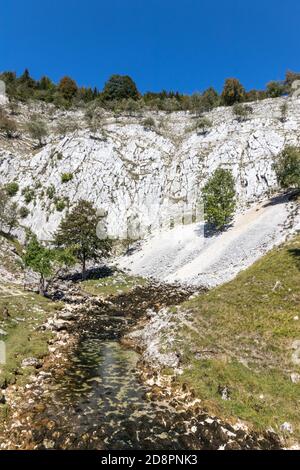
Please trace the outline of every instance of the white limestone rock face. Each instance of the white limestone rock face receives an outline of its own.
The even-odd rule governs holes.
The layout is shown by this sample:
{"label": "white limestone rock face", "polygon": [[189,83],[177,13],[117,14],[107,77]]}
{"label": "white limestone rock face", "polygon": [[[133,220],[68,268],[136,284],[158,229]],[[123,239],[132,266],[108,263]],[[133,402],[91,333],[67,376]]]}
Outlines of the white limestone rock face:
{"label": "white limestone rock face", "polygon": [[[201,190],[208,178],[219,165],[231,169],[235,177],[239,203],[241,207],[261,199],[276,187],[276,180],[273,168],[274,157],[288,144],[300,145],[300,99],[281,98],[266,100],[251,104],[253,112],[249,120],[240,123],[235,118],[231,108],[218,108],[207,115],[213,123],[213,128],[205,135],[198,135],[192,127],[196,119],[187,113],[153,114],[158,128],[154,131],[145,130],[141,124],[143,117],[122,117],[117,120],[108,115],[103,124],[103,130],[93,135],[86,127],[82,112],[65,112],[64,119],[74,118],[79,126],[79,130],[62,137],[53,131],[48,138],[46,146],[39,150],[33,149],[31,141],[25,136],[8,146],[3,137],[0,141],[0,185],[14,180],[18,181],[20,189],[14,200],[21,206],[27,205],[31,214],[21,222],[30,227],[41,239],[50,240],[66,210],[57,211],[57,201],[64,201],[66,206],[73,206],[80,198],[90,200],[100,209],[103,223],[110,236],[127,238],[132,236],[128,231],[128,225],[139,228],[144,235],[155,230],[168,212],[182,204],[192,208],[201,199]],[[33,200],[26,205],[22,191],[26,188],[33,189]],[[288,103],[287,120],[283,123],[280,119],[280,108],[284,102]],[[57,111],[49,116],[49,127],[53,130],[59,115]],[[65,184],[61,182],[62,173],[72,173],[73,179]],[[20,119],[26,120],[29,111],[23,107]]]}

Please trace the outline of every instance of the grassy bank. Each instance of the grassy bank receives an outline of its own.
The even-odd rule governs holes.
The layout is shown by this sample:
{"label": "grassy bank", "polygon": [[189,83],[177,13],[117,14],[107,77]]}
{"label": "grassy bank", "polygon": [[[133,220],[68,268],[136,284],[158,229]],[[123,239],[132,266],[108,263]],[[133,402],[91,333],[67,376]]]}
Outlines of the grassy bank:
{"label": "grassy bank", "polygon": [[[176,347],[181,352],[183,373],[178,380],[188,383],[194,390],[207,410],[228,418],[239,418],[247,421],[257,429],[263,429],[270,426],[279,431],[281,424],[288,420],[293,426],[295,436],[300,437],[300,383],[292,383],[291,373],[300,373],[300,365],[293,360],[293,342],[300,338],[300,235],[291,241],[272,251],[232,281],[205,294],[188,301],[181,305],[179,309],[188,312],[188,323],[178,327]],[[222,391],[226,386],[228,390],[229,400],[222,399]]]}
{"label": "grassy bank", "polygon": [[[48,341],[51,337],[51,333],[39,329],[39,327],[54,310],[61,308],[61,304],[52,302],[39,295],[29,292],[24,292],[21,285],[7,284],[0,284],[0,327],[6,334],[0,336],[0,340],[5,341],[6,355],[6,364],[0,364],[0,389],[5,387],[10,384],[20,384],[25,382],[30,374],[34,372],[34,368],[30,367],[22,368],[21,365],[23,359],[31,357],[42,359],[48,352]],[[0,406],[0,418],[6,416],[8,409],[5,403]]]}

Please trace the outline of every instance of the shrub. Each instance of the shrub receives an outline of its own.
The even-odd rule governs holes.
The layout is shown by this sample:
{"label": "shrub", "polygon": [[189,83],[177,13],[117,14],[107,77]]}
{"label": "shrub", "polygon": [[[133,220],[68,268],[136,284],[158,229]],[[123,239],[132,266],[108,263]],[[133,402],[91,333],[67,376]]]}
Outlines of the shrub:
{"label": "shrub", "polygon": [[288,104],[286,102],[282,104],[280,108],[281,115],[280,117],[280,121],[283,123],[287,121]]}
{"label": "shrub", "polygon": [[5,189],[7,193],[10,197],[12,197],[16,195],[19,189],[19,186],[17,182],[13,182],[6,184]]}
{"label": "shrub", "polygon": [[55,186],[53,185],[51,185],[47,188],[46,193],[49,199],[53,199],[53,198],[55,194]]}
{"label": "shrub", "polygon": [[33,200],[35,194],[33,189],[32,188],[28,186],[22,190],[22,194],[24,197],[25,202],[28,204]]}
{"label": "shrub", "polygon": [[48,132],[47,126],[46,125],[44,121],[37,117],[33,117],[28,123],[27,125],[27,129],[29,133],[32,138],[38,141],[38,145],[39,147],[43,146],[43,141],[46,136],[47,136]]}
{"label": "shrub", "polygon": [[243,101],[245,97],[245,90],[244,88],[238,79],[232,78],[228,78],[225,82],[222,94],[222,100],[224,104],[230,106],[234,104],[235,103]]}
{"label": "shrub", "polygon": [[151,117],[147,117],[149,118],[144,119],[142,123],[143,126],[145,130],[151,130],[155,129],[156,125],[155,120]]}
{"label": "shrub", "polygon": [[0,230],[8,229],[8,233],[11,233],[11,229],[18,227],[17,212],[17,206],[15,202],[11,202],[7,193],[5,189],[0,187]]}
{"label": "shrub", "polygon": [[19,210],[19,214],[22,219],[26,218],[29,214],[30,212],[28,208],[24,206],[22,206]]}
{"label": "shrub", "polygon": [[234,213],[236,202],[236,195],[234,179],[232,173],[228,170],[218,168],[213,174],[203,189],[203,196],[206,222],[213,224],[216,229],[222,229],[231,219]]}
{"label": "shrub", "polygon": [[9,138],[13,138],[17,136],[17,122],[12,119],[4,115],[1,115],[0,120],[0,130],[5,133],[6,137]]}
{"label": "shrub", "polygon": [[300,189],[300,149],[296,147],[292,146],[288,146],[278,155],[277,160],[274,165],[277,177],[279,183],[282,188],[293,188]]}
{"label": "shrub", "polygon": [[56,126],[56,132],[62,136],[64,136],[68,133],[69,133],[73,132],[78,129],[78,127],[77,123],[73,120],[69,118],[67,119],[63,119],[59,120]]}
{"label": "shrub", "polygon": [[208,118],[204,117],[198,120],[196,124],[197,133],[203,135],[207,133],[212,126],[212,123]]}
{"label": "shrub", "polygon": [[253,108],[252,107],[248,105],[244,105],[239,103],[236,103],[233,107],[233,112],[239,122],[247,120],[252,112],[253,112]]}
{"label": "shrub", "polygon": [[71,173],[63,173],[61,176],[61,181],[62,183],[66,183],[72,180],[73,178],[73,174]]}
{"label": "shrub", "polygon": [[56,199],[55,204],[56,210],[60,212],[61,212],[65,209],[66,205],[66,201],[63,199]]}

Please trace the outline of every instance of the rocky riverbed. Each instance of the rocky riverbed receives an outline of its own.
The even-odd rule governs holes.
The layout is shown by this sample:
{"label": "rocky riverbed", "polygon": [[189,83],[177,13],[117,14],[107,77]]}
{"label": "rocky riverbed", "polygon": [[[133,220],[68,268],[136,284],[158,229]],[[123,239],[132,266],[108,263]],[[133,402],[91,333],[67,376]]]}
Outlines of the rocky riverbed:
{"label": "rocky riverbed", "polygon": [[29,357],[22,366],[33,371],[26,385],[11,385],[3,390],[3,396],[10,409],[6,425],[0,438],[0,449],[162,449],[275,449],[281,447],[281,442],[271,430],[262,435],[251,432],[241,423],[226,423],[215,417],[209,416],[201,409],[201,403],[185,385],[178,387],[172,375],[164,376],[157,370],[153,370],[141,355],[142,346],[131,341],[131,349],[123,338],[137,323],[141,325],[146,322],[148,317],[166,306],[178,304],[191,296],[194,290],[151,282],[123,293],[106,297],[92,295],[82,290],[80,284],[72,281],[61,281],[50,290],[50,297],[64,301],[64,308],[46,321],[42,328],[55,332],[55,338],[49,341],[49,355],[41,362]]}

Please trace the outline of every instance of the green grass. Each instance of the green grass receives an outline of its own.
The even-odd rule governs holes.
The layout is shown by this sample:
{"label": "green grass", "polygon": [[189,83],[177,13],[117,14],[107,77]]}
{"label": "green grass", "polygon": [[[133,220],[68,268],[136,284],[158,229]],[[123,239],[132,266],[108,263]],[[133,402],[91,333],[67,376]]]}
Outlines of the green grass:
{"label": "green grass", "polygon": [[[6,383],[10,383],[24,380],[27,373],[32,373],[32,370],[27,370],[20,367],[21,363],[24,358],[31,357],[42,358],[48,353],[48,341],[52,335],[47,331],[43,331],[38,328],[46,319],[49,314],[55,310],[61,308],[61,304],[52,302],[39,295],[29,292],[24,292],[21,286],[9,284],[0,284],[0,328],[7,332],[7,336],[2,336],[1,339],[5,341],[6,349],[6,364],[0,364],[0,387]],[[1,315],[6,306],[9,312],[10,317],[4,320]]]}
{"label": "green grass", "polygon": [[137,286],[146,284],[146,280],[144,278],[138,277],[129,276],[123,273],[118,272],[113,275],[101,279],[93,280],[89,280],[82,282],[81,287],[83,290],[91,294],[103,297],[115,296],[121,294],[129,292]]}
{"label": "green grass", "polygon": [[[239,418],[245,420],[257,430],[272,426],[276,431],[285,420],[293,424],[295,436],[300,437],[300,384],[293,384],[290,378],[291,371],[300,373],[300,365],[293,364],[291,344],[296,339],[300,339],[300,236],[297,236],[294,240],[272,251],[232,281],[205,294],[184,303],[179,307],[189,313],[189,324],[178,328],[176,348],[181,349],[183,373],[178,380],[189,384],[208,411],[229,418]],[[226,386],[230,389],[230,400],[222,400],[218,388]],[[294,320],[297,315],[299,320]]]}

